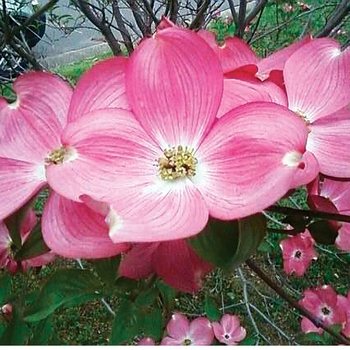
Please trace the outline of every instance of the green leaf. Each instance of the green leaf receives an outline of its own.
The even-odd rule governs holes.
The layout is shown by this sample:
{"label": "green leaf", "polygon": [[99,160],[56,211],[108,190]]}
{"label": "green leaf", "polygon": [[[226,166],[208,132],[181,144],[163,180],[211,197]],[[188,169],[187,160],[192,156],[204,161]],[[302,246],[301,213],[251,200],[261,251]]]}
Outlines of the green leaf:
{"label": "green leaf", "polygon": [[97,291],[101,290],[102,286],[100,282],[93,273],[87,270],[75,269],[63,269],[57,271],[50,277],[42,288],[37,299],[32,306],[27,309],[25,313],[25,320],[29,322],[34,322],[42,320],[52,313],[59,307],[69,302],[70,306],[79,304],[89,299],[95,298],[99,296]]}
{"label": "green leaf", "polygon": [[99,259],[92,261],[92,263],[97,273],[101,279],[108,287],[113,288],[115,287],[115,283],[117,276],[117,272],[121,257],[120,255],[110,258],[103,259]]}
{"label": "green leaf", "polygon": [[15,261],[21,261],[27,259],[33,258],[48,252],[50,250],[45,243],[42,236],[41,227],[40,222],[38,222],[34,229],[31,232],[28,238],[24,243],[20,249],[15,255]]}
{"label": "green leaf", "polygon": [[204,310],[207,316],[211,322],[214,322],[219,321],[222,315],[216,302],[214,298],[210,297],[209,295],[205,295]]}
{"label": "green leaf", "polygon": [[11,293],[11,279],[8,273],[5,273],[0,279],[0,306],[1,306],[7,302],[9,297]]}
{"label": "green leaf", "polygon": [[122,299],[122,302],[116,314],[112,328],[112,333],[110,339],[110,345],[121,345],[131,341],[138,333],[139,329],[138,325],[139,315],[139,309],[131,301],[126,299]]}
{"label": "green leaf", "polygon": [[326,220],[320,220],[312,223],[307,227],[315,241],[320,244],[329,245],[333,245],[338,235],[338,229],[330,222]]}
{"label": "green leaf", "polygon": [[140,293],[135,300],[135,304],[136,304],[139,306],[147,306],[152,305],[156,301],[159,294],[157,289],[153,287],[150,288],[145,290]]}
{"label": "green leaf", "polygon": [[49,316],[38,323],[36,327],[33,335],[29,343],[29,345],[47,345],[49,342],[49,340],[53,334],[54,329],[53,327],[52,316]]}
{"label": "green leaf", "polygon": [[26,344],[30,334],[30,329],[26,323],[23,320],[18,311],[17,307],[13,306],[12,317],[5,330],[0,337],[0,345],[22,345]]}
{"label": "green leaf", "polygon": [[266,222],[265,217],[261,214],[257,214],[240,220],[230,221],[222,221],[214,219],[210,219],[204,230],[198,235],[193,238],[187,239],[190,245],[203,259],[208,261],[221,268],[236,267],[250,257],[258,247],[266,234]]}
{"label": "green leaf", "polygon": [[255,345],[257,340],[255,336],[249,336],[251,337],[246,337],[243,341],[239,343],[239,345],[244,346],[250,346]]}
{"label": "green leaf", "polygon": [[177,291],[163,282],[162,280],[157,279],[156,284],[157,287],[160,293],[161,298],[163,305],[163,306],[168,312],[173,310],[175,305],[175,300],[177,293]]}
{"label": "green leaf", "polygon": [[157,306],[153,307],[144,307],[140,309],[139,318],[139,329],[146,337],[150,337],[156,341],[160,340],[163,334],[163,330],[164,326],[163,325],[162,310]]}

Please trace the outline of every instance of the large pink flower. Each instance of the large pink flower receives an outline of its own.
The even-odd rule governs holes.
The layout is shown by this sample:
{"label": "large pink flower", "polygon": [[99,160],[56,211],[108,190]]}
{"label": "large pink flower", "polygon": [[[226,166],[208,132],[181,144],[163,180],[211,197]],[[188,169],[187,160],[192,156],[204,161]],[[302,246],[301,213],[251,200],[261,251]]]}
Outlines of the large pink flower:
{"label": "large pink flower", "polygon": [[240,326],[240,322],[237,316],[228,314],[226,314],[221,318],[220,322],[214,322],[212,325],[214,332],[214,334],[218,341],[227,345],[236,345],[245,338],[246,334],[246,329]]}
{"label": "large pink flower", "polygon": [[[21,271],[25,272],[31,267],[37,267],[45,265],[51,262],[55,259],[55,255],[51,252],[45,253],[32,258],[23,260],[19,263],[14,259],[13,244],[8,230],[4,222],[0,220],[0,268],[6,267],[11,274]],[[37,220],[36,216],[33,210],[29,209],[26,213],[21,223],[20,230],[21,241],[23,245],[27,240],[31,232],[34,228],[36,226]]]}
{"label": "large pink flower", "polygon": [[346,337],[350,337],[350,289],[346,297],[341,295],[338,295],[338,302],[340,306],[346,313],[346,322],[343,327],[342,332]]}
{"label": "large pink flower", "polygon": [[[330,326],[336,324],[344,325],[347,319],[346,312],[342,306],[341,298],[334,290],[332,286],[328,285],[305,290],[303,299],[299,303],[320,320],[323,321],[326,326]],[[302,330],[306,333],[311,332],[323,333],[323,329],[315,326],[310,320],[303,316],[301,323]]]}
{"label": "large pink flower", "polygon": [[[78,119],[82,116],[98,109],[117,107],[128,109],[128,104],[126,99],[125,82],[125,72],[127,60],[123,58],[113,58],[97,64],[82,76],[74,92],[68,84],[58,77],[48,73],[40,72],[32,72],[19,77],[12,87],[18,97],[14,103],[8,103],[4,98],[0,96],[0,195],[2,199],[0,207],[0,220],[14,212],[36,194],[46,183],[46,169],[49,163],[59,157],[59,150],[61,146],[61,134],[67,123]],[[56,150],[56,156],[53,156],[52,150]]]}
{"label": "large pink flower", "polygon": [[[69,124],[62,134],[59,161],[47,165],[47,176],[49,184],[60,194],[76,201],[83,193],[97,200],[109,202],[119,218],[118,223],[109,234],[114,242],[139,242],[177,239],[197,234],[205,227],[209,214],[216,218],[226,220],[239,218],[258,212],[275,202],[290,189],[311,181],[319,170],[315,157],[305,151],[307,128],[303,121],[286,108],[272,103],[250,103],[229,112],[221,120],[216,119],[222,96],[223,76],[219,61],[214,53],[197,34],[174,27],[161,29],[151,38],[145,39],[130,57],[126,75],[126,90],[132,112],[120,109],[106,109],[93,112]],[[135,226],[134,233],[123,229],[123,218],[133,219]]]}
{"label": "large pink flower", "polygon": [[185,316],[179,313],[175,313],[172,317],[167,326],[167,330],[168,336],[162,339],[161,345],[211,345],[214,339],[214,335],[211,323],[207,318],[203,317],[197,318],[190,322],[188,320]]}
{"label": "large pink flower", "polygon": [[[17,79],[13,87],[18,99],[10,105],[4,98],[0,97],[0,193],[2,200],[0,206],[0,219],[7,217],[31,199],[47,184],[46,173],[49,162],[54,162],[60,157],[61,137],[62,132],[67,123],[75,121],[85,115],[100,109],[118,107],[128,109],[125,86],[125,73],[127,58],[113,58],[97,64],[83,75],[74,91],[61,79],[51,74],[39,72],[32,72]],[[108,236],[109,228],[113,223],[108,204],[102,215],[84,204],[79,197],[75,202],[53,193],[45,207],[42,222],[44,240],[54,252],[67,257],[86,258],[100,258],[115,255],[128,248],[125,244],[114,244]],[[65,186],[70,186],[68,181]]]}
{"label": "large pink flower", "polygon": [[[310,207],[316,210],[347,215],[350,215],[350,181],[325,177],[318,178],[308,186],[308,193],[309,191],[308,202]],[[338,230],[338,235],[335,241],[336,247],[342,250],[350,252],[350,223],[329,221],[334,228]]]}
{"label": "large pink flower", "polygon": [[300,277],[300,276],[304,275],[312,260],[316,260],[318,255],[314,247],[314,241],[311,236],[308,230],[304,232],[287,238],[281,241],[280,246],[282,250],[283,260],[283,266],[285,273],[289,275],[294,272],[296,276]]}
{"label": "large pink flower", "polygon": [[173,241],[150,243],[136,244],[126,255],[122,261],[119,268],[119,275],[136,279],[145,278],[154,272],[159,276],[169,285],[181,291],[193,293],[198,291],[201,287],[203,278],[214,268],[210,263],[204,261],[187,245],[185,240],[173,240]]}

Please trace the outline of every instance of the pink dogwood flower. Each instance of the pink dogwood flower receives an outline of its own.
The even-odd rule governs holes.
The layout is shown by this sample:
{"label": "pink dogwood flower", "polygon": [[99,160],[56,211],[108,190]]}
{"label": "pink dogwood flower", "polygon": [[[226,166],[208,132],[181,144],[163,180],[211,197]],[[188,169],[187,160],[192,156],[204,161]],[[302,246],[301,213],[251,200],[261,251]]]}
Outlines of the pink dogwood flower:
{"label": "pink dogwood flower", "polygon": [[[337,213],[346,215],[350,215],[350,181],[322,176],[323,177],[319,177],[308,186],[308,204],[312,209],[322,211],[333,213]],[[350,223],[329,221],[332,226],[338,231],[338,235],[335,241],[335,246],[344,251],[350,252]]]}
{"label": "pink dogwood flower", "polygon": [[[14,253],[12,249],[13,242],[12,241],[8,230],[4,222],[0,220],[0,268],[5,267],[8,269],[9,273],[14,274],[20,271],[26,272],[30,267],[37,267],[45,265],[51,262],[55,259],[55,255],[51,252],[48,252],[29,259],[22,260],[19,264],[14,258]],[[21,239],[23,244],[26,242],[31,232],[36,225],[37,221],[36,215],[32,209],[29,209],[26,213],[21,223],[20,232]]]}
{"label": "pink dogwood flower", "polygon": [[183,292],[193,293],[198,292],[202,284],[203,279],[214,267],[209,263],[202,260],[187,244],[185,240],[175,240],[171,241],[137,244],[126,254],[119,267],[119,275],[126,277],[136,279],[148,277],[150,274],[155,273],[164,280],[165,283]]}
{"label": "pink dogwood flower", "polygon": [[[115,213],[115,226],[110,228],[110,236],[113,242],[142,242],[178,239],[198,234],[207,223],[209,215],[224,220],[240,218],[262,210],[276,201],[290,189],[309,182],[317,175],[318,166],[314,156],[305,151],[307,128],[303,121],[286,108],[272,103],[251,103],[230,111],[220,121],[216,118],[222,97],[223,76],[218,58],[202,38],[190,31],[174,27],[165,27],[143,41],[130,57],[126,73],[126,91],[132,112],[121,109],[107,109],[92,113],[67,125],[61,137],[61,147],[51,153],[54,158],[57,151],[59,155],[56,162],[51,161],[46,170],[49,184],[58,193],[77,202],[83,193],[99,201],[109,202]],[[129,231],[124,227],[123,218],[127,218],[135,222],[135,231]]]}
{"label": "pink dogwood flower", "polygon": [[300,277],[300,276],[304,275],[312,260],[316,260],[318,255],[314,247],[314,241],[308,230],[305,231],[294,236],[291,236],[281,241],[280,246],[282,250],[283,260],[283,268],[286,274],[290,275],[294,272],[296,276]]}
{"label": "pink dogwood flower", "polygon": [[[67,124],[74,122],[86,114],[93,113],[97,110],[116,107],[128,109],[125,87],[125,73],[127,58],[112,58],[95,65],[83,75],[74,91],[61,79],[51,74],[39,72],[32,72],[18,78],[13,87],[18,99],[12,103],[8,103],[4,98],[0,97],[0,192],[2,200],[0,206],[0,219],[7,217],[35,196],[47,183],[47,170],[49,162],[55,162],[60,152],[62,131]],[[104,210],[96,213],[79,198],[74,202],[53,193],[44,209],[42,222],[44,239],[49,247],[56,253],[66,257],[79,258],[101,258],[115,255],[127,249],[127,245],[113,243],[108,236],[109,228],[108,221],[113,222],[106,203]]]}
{"label": "pink dogwood flower", "polygon": [[218,341],[227,345],[236,345],[245,338],[246,334],[246,329],[240,326],[240,322],[237,316],[228,314],[224,314],[220,321],[221,322],[214,322],[212,325],[215,337]]}
{"label": "pink dogwood flower", "polygon": [[137,344],[137,345],[142,346],[152,346],[156,345],[154,340],[153,339],[149,337],[145,337],[145,338],[140,339]]}
{"label": "pink dogwood flower", "polygon": [[167,325],[166,329],[167,329],[168,336],[164,337],[161,342],[161,345],[204,345],[211,345],[214,339],[214,335],[212,326],[210,322],[207,318],[203,317],[197,318],[190,322],[185,316],[180,313],[175,313]]}
{"label": "pink dogwood flower", "polygon": [[350,337],[350,290],[347,295],[347,297],[340,295],[338,297],[338,302],[340,306],[346,313],[346,322],[343,327],[342,329],[342,333],[347,337]]}
{"label": "pink dogwood flower", "polygon": [[[327,326],[338,324],[344,325],[347,320],[346,311],[342,306],[342,302],[340,297],[334,290],[332,286],[328,285],[323,285],[325,286],[308,289],[304,291],[304,297],[300,300],[300,304],[304,307],[320,320]],[[310,332],[323,333],[323,329],[315,326],[307,317],[303,317],[301,323],[302,331],[306,333]]]}

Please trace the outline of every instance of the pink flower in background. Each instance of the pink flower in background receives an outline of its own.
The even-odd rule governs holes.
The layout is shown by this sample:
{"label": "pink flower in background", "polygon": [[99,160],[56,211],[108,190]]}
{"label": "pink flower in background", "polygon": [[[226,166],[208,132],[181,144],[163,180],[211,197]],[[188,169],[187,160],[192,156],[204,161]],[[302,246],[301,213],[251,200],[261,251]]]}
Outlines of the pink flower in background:
{"label": "pink flower in background", "polygon": [[[319,177],[308,186],[308,204],[312,209],[322,211],[333,213],[337,213],[346,215],[350,215],[350,181],[322,176],[323,177]],[[338,235],[335,241],[335,246],[340,249],[345,251],[350,252],[350,223],[329,221],[334,228],[338,230]]]}
{"label": "pink flower in background", "polygon": [[185,240],[173,240],[175,241],[135,244],[125,256],[121,263],[118,271],[121,276],[136,279],[145,278],[154,272],[169,285],[183,292],[193,293],[198,292],[202,284],[202,280],[214,267],[209,263],[203,260],[197,255],[193,249],[188,246]]}
{"label": "pink flower in background", "polygon": [[144,338],[142,338],[137,344],[137,345],[144,346],[152,346],[156,345],[154,340],[152,338],[148,337]]}
{"label": "pink flower in background", "polygon": [[347,295],[347,297],[340,295],[338,297],[338,302],[340,306],[346,313],[346,322],[343,327],[342,332],[346,337],[350,337],[350,290]]}
{"label": "pink flower in background", "polygon": [[220,321],[221,322],[214,322],[212,325],[215,337],[218,341],[227,345],[236,345],[245,338],[246,334],[246,329],[240,326],[240,322],[237,316],[228,314],[224,314]]}
{"label": "pink flower in background", "polygon": [[204,345],[211,345],[214,339],[214,335],[212,326],[210,322],[207,318],[203,317],[197,318],[190,322],[185,316],[179,313],[175,313],[167,325],[166,329],[167,329],[168,336],[162,339],[161,345]]}
{"label": "pink flower in background", "polygon": [[[336,324],[344,325],[347,320],[346,310],[343,308],[341,299],[330,285],[323,285],[325,286],[308,289],[304,291],[304,297],[298,302],[320,320],[323,321],[326,326],[330,326]],[[315,326],[310,320],[303,316],[301,323],[302,331],[306,333],[310,332],[323,333],[323,329]]]}
{"label": "pink flower in background", "polygon": [[[63,152],[73,155],[69,159],[47,165],[48,182],[56,192],[77,202],[82,194],[86,194],[99,201],[106,201],[121,218],[116,226],[111,229],[110,236],[113,242],[150,242],[185,238],[199,233],[207,223],[209,215],[222,220],[229,220],[246,216],[258,212],[275,202],[290,189],[309,182],[317,175],[318,167],[315,158],[305,150],[307,135],[307,126],[287,108],[271,103],[247,104],[228,113],[218,121],[216,117],[222,97],[223,76],[219,61],[208,45],[195,33],[172,26],[165,25],[151,38],[145,39],[131,55],[126,74],[126,91],[132,112],[120,109],[105,109],[81,118],[67,126],[62,135]],[[135,230],[131,232],[123,228],[123,217],[135,222]]]}
{"label": "pink flower in background", "polygon": [[[311,41],[300,48],[287,59],[283,72],[284,79],[288,100],[288,107],[298,115],[305,123],[309,130],[307,149],[315,155],[320,165],[320,172],[328,176],[343,177],[350,177],[350,154],[346,145],[350,145],[350,110],[348,106],[350,99],[350,88],[349,84],[350,68],[350,49],[341,50],[339,43],[333,39],[327,38],[319,38]],[[310,65],[304,62],[313,62]]]}
{"label": "pink flower in background", "polygon": [[[12,250],[12,241],[7,228],[4,222],[0,220],[0,268],[5,267],[8,269],[9,273],[14,274],[20,271],[26,272],[30,267],[37,267],[45,265],[51,262],[55,259],[55,255],[50,252],[28,259],[24,260],[19,263],[14,258],[14,254]],[[20,235],[22,240],[22,244],[24,244],[28,238],[31,232],[36,225],[37,221],[34,211],[30,208],[25,215],[21,224]]]}
{"label": "pink flower in background", "polygon": [[8,321],[10,321],[12,316],[13,308],[12,304],[8,303],[4,305],[0,308],[0,315],[1,315]]}
{"label": "pink flower in background", "polygon": [[304,275],[312,260],[316,260],[318,255],[314,247],[314,241],[308,230],[305,231],[294,236],[291,236],[281,241],[280,246],[282,250],[283,260],[283,266],[285,273],[289,275],[294,272],[296,276],[300,277],[300,276]]}

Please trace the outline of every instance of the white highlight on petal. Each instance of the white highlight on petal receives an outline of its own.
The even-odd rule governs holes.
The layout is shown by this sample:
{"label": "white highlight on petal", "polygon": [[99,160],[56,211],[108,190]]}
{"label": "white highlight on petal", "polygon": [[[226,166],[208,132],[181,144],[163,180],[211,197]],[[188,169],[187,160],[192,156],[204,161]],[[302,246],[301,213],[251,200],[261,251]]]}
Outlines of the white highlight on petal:
{"label": "white highlight on petal", "polygon": [[73,161],[78,158],[78,154],[75,148],[68,146],[70,147],[66,147],[65,153],[63,161],[64,163],[68,162]]}
{"label": "white highlight on petal", "polygon": [[121,217],[111,208],[106,218],[105,217],[105,221],[109,227],[109,235],[111,238],[122,228],[123,224]]}
{"label": "white highlight on petal", "polygon": [[17,98],[13,103],[12,103],[8,105],[9,109],[14,110],[18,108],[20,104],[20,101],[18,97]]}
{"label": "white highlight on petal", "polygon": [[37,168],[35,173],[38,180],[39,179],[44,181],[48,181],[46,179],[46,172],[45,165],[43,164],[39,164]]}
{"label": "white highlight on petal", "polygon": [[292,151],[285,154],[282,160],[282,163],[287,166],[294,167],[299,165],[303,157],[303,154],[297,151]]}

